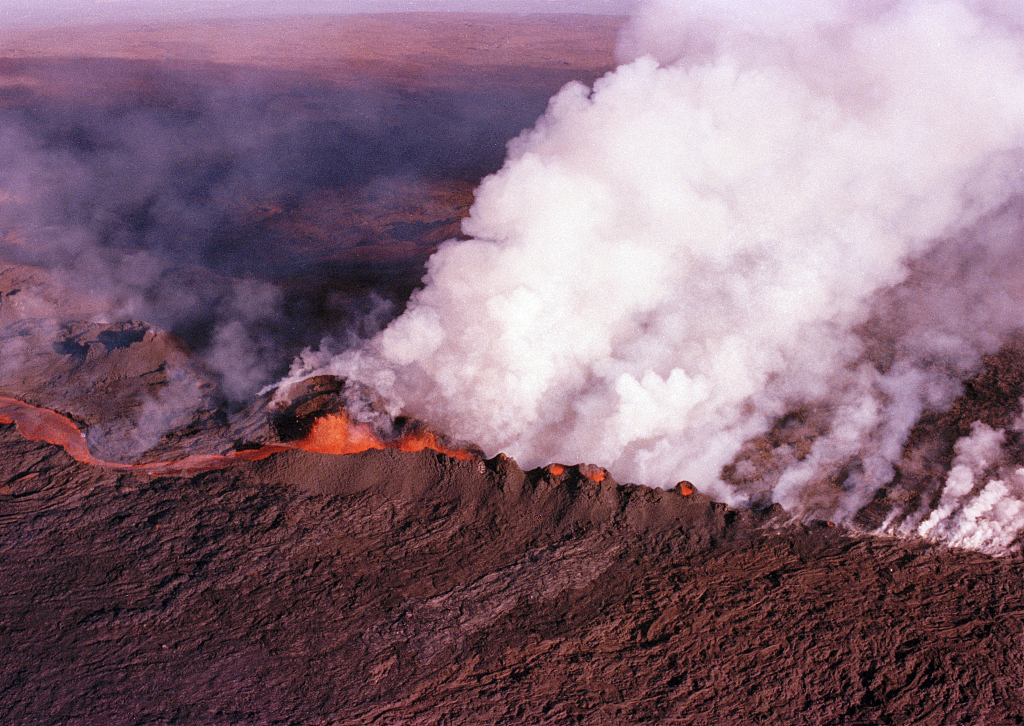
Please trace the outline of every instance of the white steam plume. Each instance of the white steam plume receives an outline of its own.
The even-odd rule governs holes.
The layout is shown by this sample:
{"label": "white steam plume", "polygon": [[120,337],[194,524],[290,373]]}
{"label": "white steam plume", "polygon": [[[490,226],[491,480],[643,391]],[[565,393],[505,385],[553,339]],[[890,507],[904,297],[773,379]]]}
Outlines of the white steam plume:
{"label": "white steam plume", "polygon": [[[905,534],[913,531],[922,536],[947,542],[953,545],[997,554],[1007,551],[1017,539],[1024,526],[1024,468],[1010,466],[1004,446],[1007,433],[1001,429],[994,429],[980,421],[973,424],[971,435],[960,438],[955,445],[956,455],[937,505],[929,511],[924,509],[902,523],[898,530]],[[985,473],[996,474],[999,478],[986,480]]]}
{"label": "white steam plume", "polygon": [[979,421],[973,424],[971,435],[959,439],[954,446],[956,454],[938,505],[916,529],[921,536],[928,536],[933,533],[938,525],[942,525],[941,529],[949,530],[948,520],[952,513],[961,507],[965,498],[972,493],[978,478],[995,463],[1001,454],[1001,449],[1006,435],[1003,430],[994,429]]}
{"label": "white steam plume", "polygon": [[[769,9],[762,2],[648,2],[627,29],[620,46],[624,64],[589,88],[574,82],[560,91],[536,126],[512,143],[503,170],[483,181],[464,229],[472,240],[446,242],[429,262],[424,288],[414,294],[405,313],[363,347],[336,354],[309,352],[295,363],[292,380],[325,371],[347,376],[376,388],[398,409],[493,452],[504,451],[528,467],[554,461],[601,463],[618,479],[668,487],[682,478],[730,503],[772,498],[799,512],[847,518],[890,478],[907,433],[922,411],[946,405],[957,395],[960,378],[1020,320],[1016,257],[1024,136],[1024,41],[1020,13],[1005,3],[923,0],[919,2],[802,2]],[[826,410],[826,423],[810,454],[770,479],[731,485],[721,475],[746,442],[799,405]],[[892,340],[886,356],[875,355],[864,337],[867,329],[884,330]],[[948,292],[929,281],[962,279],[972,288]],[[970,273],[978,264],[993,275]]]}

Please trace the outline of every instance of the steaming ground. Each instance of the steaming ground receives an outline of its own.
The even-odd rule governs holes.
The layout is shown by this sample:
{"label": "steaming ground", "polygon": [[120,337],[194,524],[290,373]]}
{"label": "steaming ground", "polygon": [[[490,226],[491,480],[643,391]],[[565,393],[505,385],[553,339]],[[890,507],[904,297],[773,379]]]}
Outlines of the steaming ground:
{"label": "steaming ground", "polygon": [[[402,315],[364,345],[341,351],[326,345],[297,359],[289,381],[329,371],[381,391],[392,407],[493,452],[506,451],[528,468],[555,460],[599,462],[618,479],[666,487],[685,479],[729,504],[778,502],[797,514],[849,521],[893,480],[914,423],[953,404],[967,378],[1021,326],[1020,244],[1024,127],[1024,16],[994,3],[921,1],[862,4],[809,1],[767,17],[754,3],[649,2],[640,10],[619,42],[623,64],[590,87],[571,82],[552,99],[544,117],[512,143],[503,169],[483,181],[463,230],[472,239],[446,242],[429,261],[424,282]],[[1024,471],[1005,463],[1001,444],[1008,432],[979,424],[956,445],[956,459],[934,510],[894,511],[881,529],[914,533],[992,551],[1009,548],[1024,522]],[[795,421],[813,431],[813,444],[799,455],[789,443],[770,446],[770,433]],[[746,456],[752,441],[762,441],[761,469]]]}

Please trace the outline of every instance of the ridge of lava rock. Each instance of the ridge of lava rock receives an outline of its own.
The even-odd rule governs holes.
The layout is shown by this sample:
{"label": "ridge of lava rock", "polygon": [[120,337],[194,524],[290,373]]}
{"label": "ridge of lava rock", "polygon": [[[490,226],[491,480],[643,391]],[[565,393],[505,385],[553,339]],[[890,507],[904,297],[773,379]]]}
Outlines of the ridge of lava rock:
{"label": "ridge of lava rock", "polygon": [[9,455],[0,460],[0,570],[8,668],[0,671],[0,704],[11,723],[35,723],[42,712],[64,722],[222,722],[229,712],[233,721],[371,723],[442,721],[453,724],[707,722],[702,713],[730,723],[957,723],[982,713],[995,724],[1024,714],[1019,692],[1020,562],[891,539],[855,537],[840,529],[759,522],[700,496],[592,481],[577,469],[523,471],[507,458],[462,463],[431,452],[374,451],[342,457],[295,451],[197,476],[148,477],[78,464],[55,446],[25,440],[9,426],[1,426],[0,441]]}

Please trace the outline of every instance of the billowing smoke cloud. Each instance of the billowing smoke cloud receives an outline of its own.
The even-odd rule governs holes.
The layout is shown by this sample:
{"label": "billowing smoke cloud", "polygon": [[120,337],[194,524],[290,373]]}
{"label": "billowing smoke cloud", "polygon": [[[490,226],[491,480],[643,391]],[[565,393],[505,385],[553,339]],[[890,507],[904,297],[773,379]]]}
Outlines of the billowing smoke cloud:
{"label": "billowing smoke cloud", "polygon": [[[559,92],[535,127],[511,143],[505,166],[482,183],[464,230],[472,240],[447,242],[430,260],[424,283],[402,316],[363,346],[339,353],[307,352],[293,367],[294,378],[325,370],[351,377],[380,391],[394,408],[530,467],[553,461],[600,463],[620,480],[668,487],[683,478],[729,503],[778,501],[799,514],[849,518],[891,479],[909,430],[922,412],[947,407],[980,359],[1021,323],[1021,192],[1024,163],[1024,15],[1010,3],[947,0],[791,3],[783,7],[736,0],[666,1],[646,3],[621,40],[622,65],[590,88],[572,83]],[[745,445],[795,410],[818,432],[811,449],[798,453],[786,443],[762,454],[770,464],[752,471],[741,455]],[[962,501],[956,483],[943,511]]]}

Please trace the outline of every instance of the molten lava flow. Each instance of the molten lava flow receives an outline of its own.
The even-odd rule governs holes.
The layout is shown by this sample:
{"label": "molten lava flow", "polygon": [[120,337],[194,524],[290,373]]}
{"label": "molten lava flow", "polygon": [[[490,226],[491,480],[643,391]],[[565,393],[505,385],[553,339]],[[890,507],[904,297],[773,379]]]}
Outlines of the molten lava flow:
{"label": "molten lava flow", "polygon": [[428,431],[419,431],[401,437],[395,444],[395,448],[407,452],[416,452],[428,449],[440,452],[452,458],[460,460],[469,460],[477,458],[474,454],[466,450],[448,447],[441,443],[436,435]]}
{"label": "molten lava flow", "polygon": [[6,397],[0,397],[0,424],[16,424],[20,433],[28,440],[43,441],[63,447],[71,457],[80,462],[121,471],[133,471],[153,475],[192,474],[224,467],[236,462],[250,462],[264,459],[276,453],[297,448],[316,453],[341,454],[359,453],[366,450],[391,448],[412,453],[429,449],[460,460],[478,458],[471,451],[447,447],[430,431],[416,431],[393,441],[384,442],[365,425],[354,424],[345,413],[332,414],[318,419],[307,437],[301,441],[266,445],[257,448],[231,452],[227,454],[199,454],[176,460],[133,465],[102,460],[89,451],[85,436],[74,421],[56,412]]}
{"label": "molten lava flow", "polygon": [[102,460],[92,454],[88,449],[85,435],[71,419],[48,409],[40,408],[8,397],[0,397],[0,424],[15,423],[19,431],[26,439],[43,441],[63,447],[71,457],[80,462],[117,470],[135,471],[152,475],[162,475],[203,472],[223,467],[238,461],[258,461],[280,451],[296,448],[289,444],[268,445],[255,449],[232,452],[226,455],[204,454],[190,456],[177,460],[134,465]]}
{"label": "molten lava flow", "polygon": [[179,460],[133,465],[100,462],[101,465],[112,468],[136,471],[153,475],[190,474],[203,472],[221,468],[237,462],[247,462],[258,461],[277,453],[296,448],[289,444],[272,444],[253,449],[241,450],[222,455],[212,454],[192,455]]}
{"label": "molten lava flow", "polygon": [[[604,468],[590,464],[579,464],[574,467],[579,474],[597,483],[604,482],[608,474]],[[563,464],[553,463],[546,467],[548,474],[555,477],[561,477],[565,472],[567,467]]]}
{"label": "molten lava flow", "polygon": [[373,449],[385,449],[385,444],[366,425],[354,424],[344,412],[323,416],[315,421],[308,436],[296,443],[297,448],[312,452],[343,455],[362,452]]}
{"label": "molten lava flow", "polygon": [[449,447],[443,444],[436,435],[428,431],[416,431],[404,435],[396,440],[385,442],[366,425],[353,423],[346,413],[340,412],[321,417],[315,421],[309,434],[306,438],[296,443],[297,448],[312,452],[334,454],[345,454],[358,453],[366,450],[391,448],[407,452],[416,452],[429,449],[459,460],[465,460],[477,458],[474,454],[466,450]]}
{"label": "molten lava flow", "polygon": [[0,397],[0,423],[6,424],[15,423],[22,434],[29,440],[41,440],[61,446],[77,461],[118,470],[129,470],[155,475],[201,472],[223,467],[239,461],[257,461],[279,452],[297,448],[312,452],[343,455],[375,449],[392,448],[408,452],[415,452],[430,449],[460,460],[477,458],[472,452],[446,446],[430,431],[416,431],[393,441],[384,442],[372,432],[368,426],[353,423],[345,413],[331,414],[316,420],[308,437],[298,442],[267,445],[258,448],[233,452],[224,455],[204,454],[189,456],[179,460],[134,465],[105,461],[94,456],[88,449],[85,436],[73,421],[51,410],[35,407],[15,399]]}
{"label": "molten lava flow", "polygon": [[45,441],[62,446],[74,459],[83,463],[98,464],[102,462],[94,457],[88,449],[85,436],[73,421],[51,410],[35,407],[15,399],[0,397],[0,423],[6,424],[15,423],[21,434],[30,441]]}

